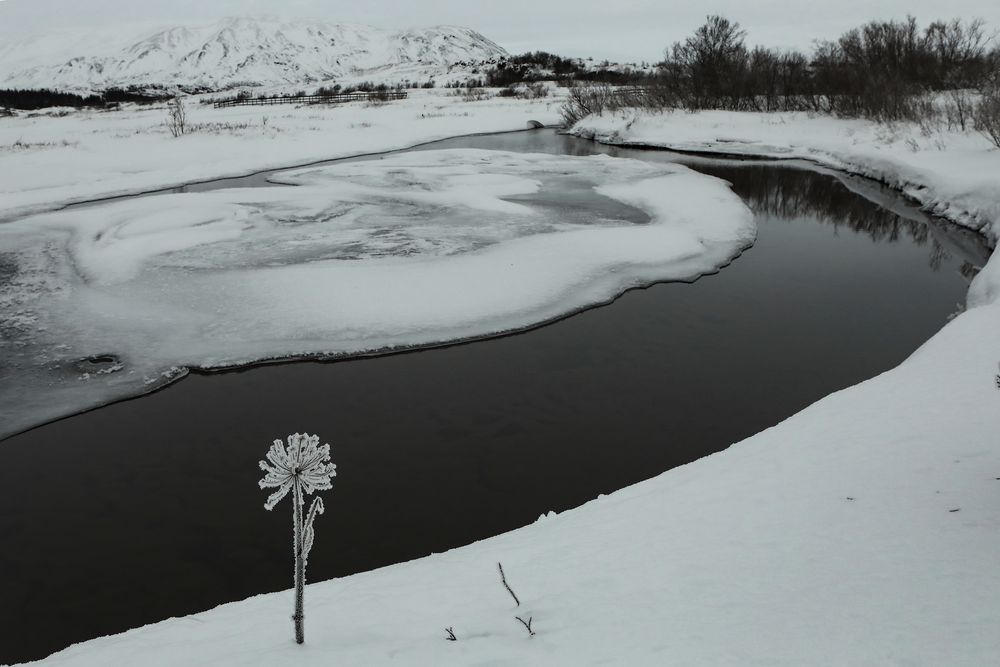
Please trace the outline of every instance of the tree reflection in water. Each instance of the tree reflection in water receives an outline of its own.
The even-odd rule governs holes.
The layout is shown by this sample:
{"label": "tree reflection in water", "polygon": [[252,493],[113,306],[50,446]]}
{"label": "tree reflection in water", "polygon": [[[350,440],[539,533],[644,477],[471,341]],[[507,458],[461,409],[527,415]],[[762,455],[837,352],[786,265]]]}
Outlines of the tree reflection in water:
{"label": "tree reflection in water", "polygon": [[866,235],[878,243],[896,243],[904,236],[919,246],[929,246],[928,265],[935,271],[939,270],[946,260],[956,257],[961,260],[960,273],[970,281],[988,259],[988,251],[979,235],[922,212],[896,192],[869,179],[836,174],[823,170],[756,161],[690,159],[682,158],[677,161],[699,171],[727,180],[755,213],[788,220],[809,216],[836,229],[844,228]]}

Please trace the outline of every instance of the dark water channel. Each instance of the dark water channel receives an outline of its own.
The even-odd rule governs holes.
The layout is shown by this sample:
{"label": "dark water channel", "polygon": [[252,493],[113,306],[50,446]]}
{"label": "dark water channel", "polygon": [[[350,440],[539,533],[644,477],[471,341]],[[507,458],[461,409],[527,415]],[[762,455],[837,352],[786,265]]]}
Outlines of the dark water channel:
{"label": "dark water channel", "polygon": [[758,215],[758,243],[719,274],[688,284],[664,284],[630,292],[611,304],[527,333],[471,344],[355,361],[286,364],[187,378],[166,390],[43,426],[0,443],[0,591],[0,662],[38,658],[78,641],[291,586],[290,518],[285,511],[265,512],[256,464],[273,438],[304,429],[331,441],[339,473],[318,526],[309,572],[311,581],[343,576],[453,548],[530,523],[547,510],[560,511],[714,452],[776,423],[823,396],[895,366],[944,325],[988,251],[977,237],[925,217],[901,199],[865,181],[843,179],[798,165],[715,160],[651,151],[609,149],[544,131],[451,140],[427,148],[472,147],[578,154],[599,153],[680,162],[728,180]]}

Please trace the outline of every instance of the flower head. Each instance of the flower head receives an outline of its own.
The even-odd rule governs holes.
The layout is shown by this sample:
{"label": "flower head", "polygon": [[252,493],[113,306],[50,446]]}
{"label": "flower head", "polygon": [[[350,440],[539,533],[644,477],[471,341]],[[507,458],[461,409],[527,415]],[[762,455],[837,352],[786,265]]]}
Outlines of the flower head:
{"label": "flower head", "polygon": [[319,445],[319,436],[304,434],[294,434],[287,437],[287,448],[280,439],[274,441],[266,456],[267,461],[260,461],[259,466],[266,474],[259,482],[260,489],[277,488],[275,492],[270,495],[265,503],[265,508],[270,511],[292,488],[297,481],[306,494],[332,488],[331,478],[336,475],[336,465],[329,462],[330,452],[329,444]]}

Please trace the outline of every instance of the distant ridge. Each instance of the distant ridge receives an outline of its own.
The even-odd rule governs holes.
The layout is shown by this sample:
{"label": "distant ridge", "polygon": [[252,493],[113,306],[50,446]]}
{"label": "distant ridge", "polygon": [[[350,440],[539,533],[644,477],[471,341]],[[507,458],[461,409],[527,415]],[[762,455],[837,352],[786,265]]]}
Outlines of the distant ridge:
{"label": "distant ridge", "polygon": [[496,61],[508,55],[504,49],[471,28],[447,26],[391,31],[363,25],[301,19],[281,19],[273,17],[234,17],[199,26],[181,25],[156,29],[125,29],[58,32],[0,42],[0,88],[49,88],[74,91],[88,91],[127,86],[147,87],[155,85],[217,90],[246,85],[312,84],[372,73],[382,80],[392,76],[431,76],[461,63],[469,66]]}

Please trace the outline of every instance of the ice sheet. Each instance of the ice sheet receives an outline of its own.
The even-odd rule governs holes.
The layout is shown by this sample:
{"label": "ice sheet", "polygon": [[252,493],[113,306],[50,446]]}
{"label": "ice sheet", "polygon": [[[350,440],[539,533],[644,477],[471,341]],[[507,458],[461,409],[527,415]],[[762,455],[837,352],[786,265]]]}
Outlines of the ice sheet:
{"label": "ice sheet", "polygon": [[630,287],[665,280],[689,278],[717,269],[754,240],[753,215],[724,182],[677,166],[605,157],[572,157],[449,149],[288,172],[281,178],[288,186],[147,197],[35,216],[0,228],[0,307],[3,317],[0,435],[156,387],[194,367],[215,368],[277,358],[348,355],[467,339],[524,328],[609,300]]}

